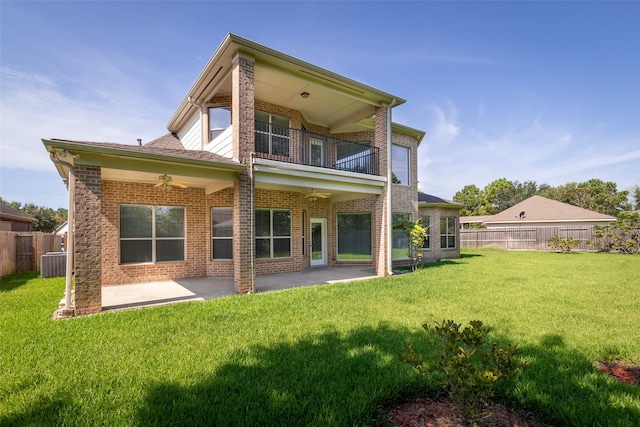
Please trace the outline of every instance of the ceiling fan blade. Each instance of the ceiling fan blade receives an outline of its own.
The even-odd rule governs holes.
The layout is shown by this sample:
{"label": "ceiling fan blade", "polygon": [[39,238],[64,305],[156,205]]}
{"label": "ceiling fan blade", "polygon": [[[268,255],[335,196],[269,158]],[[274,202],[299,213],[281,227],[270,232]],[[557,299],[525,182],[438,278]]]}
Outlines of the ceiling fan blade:
{"label": "ceiling fan blade", "polygon": [[154,185],[154,187],[157,187],[155,188],[163,186],[165,183],[161,181]]}
{"label": "ceiling fan blade", "polygon": [[170,186],[171,185],[184,189],[188,188],[188,184],[187,186],[185,183],[177,181],[174,181],[170,182]]}

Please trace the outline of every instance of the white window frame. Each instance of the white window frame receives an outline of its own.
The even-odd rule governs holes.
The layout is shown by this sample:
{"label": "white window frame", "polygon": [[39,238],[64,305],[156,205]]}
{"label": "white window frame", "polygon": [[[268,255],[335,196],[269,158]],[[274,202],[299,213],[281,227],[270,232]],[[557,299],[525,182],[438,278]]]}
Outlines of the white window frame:
{"label": "white window frame", "polygon": [[[450,216],[445,216],[440,218],[440,249],[456,249],[457,245],[457,234],[456,217]],[[453,228],[452,226],[453,234],[449,233],[450,223],[453,220]],[[453,237],[454,246],[449,246],[449,238]],[[445,239],[444,242],[447,243],[443,246],[443,239]]]}
{"label": "white window frame", "polygon": [[[226,236],[222,237],[214,235],[214,223],[213,225],[215,211],[231,211],[231,219],[233,222],[233,207],[211,207],[211,236],[212,240],[211,245],[211,259],[216,261],[223,260],[229,260],[233,259],[233,234],[230,236]],[[231,240],[231,258],[216,258],[214,250],[214,244],[216,240]]]}
{"label": "white window frame", "polygon": [[[269,240],[270,252],[268,257],[258,257],[256,252],[256,259],[280,259],[291,258],[293,250],[292,243],[292,237],[293,217],[291,209],[277,208],[256,208],[255,211],[270,211],[269,219],[270,231],[268,236],[258,236],[254,230],[255,236],[255,244],[259,240]],[[290,220],[289,223],[289,234],[286,236],[274,236],[274,212],[288,212]],[[274,256],[274,240],[285,240],[285,239],[289,241],[289,256]]]}
{"label": "white window frame", "polygon": [[[186,226],[187,222],[186,213],[186,209],[184,206],[162,205],[132,204],[123,203],[119,205],[119,253],[118,257],[119,265],[152,264],[186,262],[186,252],[187,248],[186,235]],[[151,230],[151,236],[147,237],[121,237],[120,235],[122,228],[122,216],[120,208],[126,206],[150,208],[152,213],[151,220],[152,229]],[[156,216],[157,208],[178,208],[183,210],[183,235],[179,237],[156,237]],[[127,241],[151,241],[151,261],[122,262],[122,243]],[[163,261],[157,261],[157,250],[156,246],[159,241],[167,241],[169,240],[179,240],[183,241],[183,248],[182,259],[169,260]]]}
{"label": "white window frame", "polygon": [[[400,182],[393,184],[398,185],[407,186],[411,185],[411,175],[410,171],[411,153],[411,149],[408,147],[392,144],[392,162],[391,166],[392,170],[392,173]],[[401,166],[399,163],[401,160],[396,157],[397,149],[402,149],[406,154],[406,165]],[[402,181],[396,172],[398,167],[405,169],[406,167],[406,182],[402,182]]]}

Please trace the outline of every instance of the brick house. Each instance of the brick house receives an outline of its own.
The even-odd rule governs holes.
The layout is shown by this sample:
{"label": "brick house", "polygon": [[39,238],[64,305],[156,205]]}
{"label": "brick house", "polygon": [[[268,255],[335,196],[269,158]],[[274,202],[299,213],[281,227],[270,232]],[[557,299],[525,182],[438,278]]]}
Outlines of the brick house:
{"label": "brick house", "polygon": [[36,219],[20,211],[0,202],[0,231],[28,232],[32,232],[33,223]]}
{"label": "brick house", "polygon": [[73,314],[83,314],[101,311],[101,286],[192,277],[234,277],[234,290],[240,294],[255,291],[255,275],[302,270],[315,266],[371,265],[379,276],[390,275],[393,261],[391,222],[395,215],[418,217],[417,150],[425,132],[391,122],[392,109],[406,101],[402,99],[235,35],[228,34],[184,98],[167,126],[169,133],[142,146],[52,139],[42,140],[62,178],[68,185],[73,213],[75,301]]}

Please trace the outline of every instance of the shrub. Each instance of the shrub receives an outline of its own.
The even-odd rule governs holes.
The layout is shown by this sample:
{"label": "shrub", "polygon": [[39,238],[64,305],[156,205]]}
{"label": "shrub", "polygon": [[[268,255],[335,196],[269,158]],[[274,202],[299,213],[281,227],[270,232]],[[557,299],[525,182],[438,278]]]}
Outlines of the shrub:
{"label": "shrub", "polygon": [[580,241],[571,237],[565,239],[559,238],[559,235],[553,235],[548,241],[548,245],[551,249],[560,251],[564,253],[569,253],[573,249],[578,248]]}
{"label": "shrub", "polygon": [[401,356],[402,361],[411,365],[423,375],[430,375],[439,385],[445,389],[456,403],[462,415],[467,422],[474,424],[487,415],[486,409],[490,400],[494,395],[496,385],[500,383],[506,384],[511,383],[527,363],[514,357],[521,352],[515,346],[510,344],[504,349],[498,348],[495,343],[488,345],[486,341],[488,330],[480,321],[471,321],[470,326],[461,330],[461,324],[456,324],[452,319],[433,326],[422,325],[428,334],[427,343],[434,346],[437,351],[437,360],[429,362],[411,346],[407,346]]}
{"label": "shrub", "polygon": [[640,254],[640,215],[636,213],[629,213],[621,212],[616,222],[607,226],[594,226],[594,232],[590,242],[603,251],[609,252],[611,251],[629,254]]}

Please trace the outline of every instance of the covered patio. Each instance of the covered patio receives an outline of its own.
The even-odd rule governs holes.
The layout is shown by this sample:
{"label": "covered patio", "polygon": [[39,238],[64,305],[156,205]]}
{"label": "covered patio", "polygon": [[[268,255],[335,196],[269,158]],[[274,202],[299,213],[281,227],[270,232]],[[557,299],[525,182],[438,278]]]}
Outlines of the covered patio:
{"label": "covered patio", "polygon": [[[152,306],[197,300],[201,301],[213,298],[234,295],[233,277],[202,277],[143,283],[106,286],[102,286],[102,311],[117,310]],[[377,277],[374,266],[347,266],[343,267],[315,267],[299,272],[264,275],[256,276],[256,288],[258,293],[319,284],[327,284],[372,278]]]}

